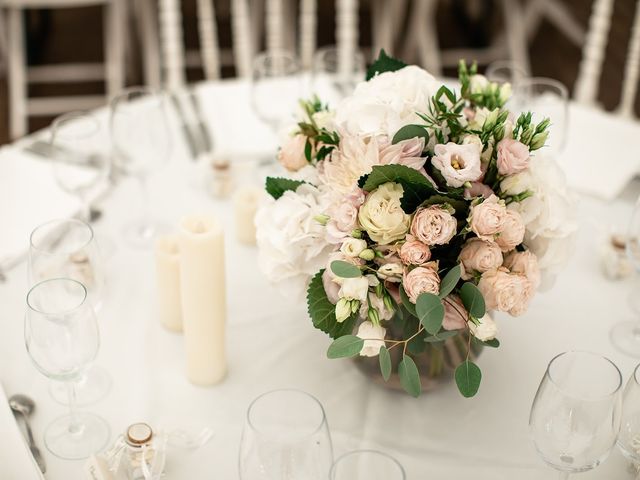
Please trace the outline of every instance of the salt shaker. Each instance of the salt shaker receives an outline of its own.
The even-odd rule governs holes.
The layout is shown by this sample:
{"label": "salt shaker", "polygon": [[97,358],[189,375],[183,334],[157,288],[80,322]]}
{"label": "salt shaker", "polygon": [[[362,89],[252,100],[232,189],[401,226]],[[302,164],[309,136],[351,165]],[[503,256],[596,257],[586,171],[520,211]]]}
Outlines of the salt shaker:
{"label": "salt shaker", "polygon": [[126,458],[125,465],[128,480],[145,480],[145,470],[149,470],[156,454],[156,450],[153,445],[154,437],[153,431],[149,425],[145,423],[136,423],[129,426],[124,437],[126,445]]}

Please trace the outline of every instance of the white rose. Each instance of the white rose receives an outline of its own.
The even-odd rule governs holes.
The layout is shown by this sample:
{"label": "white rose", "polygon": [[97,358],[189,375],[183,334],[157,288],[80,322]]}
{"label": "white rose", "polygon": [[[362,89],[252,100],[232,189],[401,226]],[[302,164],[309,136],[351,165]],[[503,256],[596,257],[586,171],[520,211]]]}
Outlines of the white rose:
{"label": "white rose", "polygon": [[489,84],[488,79],[483,75],[479,74],[475,74],[470,77],[470,81],[469,85],[470,91],[473,94],[483,93]]}
{"label": "white rose", "polygon": [[358,257],[361,252],[367,248],[367,243],[365,240],[353,238],[350,237],[345,240],[340,247],[340,251],[347,256],[352,257]]}
{"label": "white rose", "polygon": [[315,273],[326,265],[330,253],[334,250],[335,246],[326,243],[324,228],[313,218],[325,212],[327,200],[316,187],[306,184],[298,187],[296,191],[287,191],[277,201],[270,198],[263,203],[258,210],[255,219],[257,244],[259,249],[258,259],[259,267],[270,281],[279,284],[288,295],[302,296],[310,279]]}
{"label": "white rose", "polygon": [[386,330],[384,327],[375,325],[369,321],[364,321],[359,327],[356,335],[360,338],[365,340],[362,348],[360,352],[360,356],[374,357],[378,355],[381,347],[385,345],[384,339],[386,334]]}
{"label": "white rose", "polygon": [[380,279],[389,281],[394,282],[400,282],[403,275],[404,268],[402,264],[398,263],[388,263],[379,267],[377,274]]}
{"label": "white rose", "polygon": [[408,66],[396,71],[381,73],[368,81],[358,84],[353,94],[342,101],[336,109],[335,125],[343,136],[368,136],[382,134],[392,138],[401,127],[410,124],[423,122],[417,115],[418,112],[428,112],[431,97],[437,92],[441,85],[434,77],[424,70],[415,66]]}
{"label": "white rose", "polygon": [[491,340],[495,338],[498,332],[497,323],[491,318],[489,314],[485,314],[482,318],[478,319],[479,321],[479,325],[477,325],[473,322],[468,322],[469,330],[470,328],[472,334],[479,340],[484,341],[482,342]]}
{"label": "white rose", "polygon": [[403,190],[402,185],[390,182],[382,185],[368,195],[358,214],[358,219],[363,229],[367,231],[372,240],[381,245],[386,245],[400,239],[404,238],[410,226],[411,217],[404,212],[401,207],[400,200],[403,194]]}
{"label": "white rose", "polygon": [[351,278],[347,278],[343,280],[339,293],[339,297],[349,300],[357,300],[361,302],[366,302],[369,285],[369,281],[366,277],[360,276],[362,277]]}

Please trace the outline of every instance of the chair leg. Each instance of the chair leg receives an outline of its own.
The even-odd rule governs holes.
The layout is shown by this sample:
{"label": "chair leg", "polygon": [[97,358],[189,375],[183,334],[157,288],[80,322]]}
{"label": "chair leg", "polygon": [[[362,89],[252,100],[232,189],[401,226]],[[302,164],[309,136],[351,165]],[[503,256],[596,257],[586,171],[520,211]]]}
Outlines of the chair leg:
{"label": "chair leg", "polygon": [[125,61],[124,52],[124,39],[126,24],[125,6],[121,0],[111,0],[110,4],[105,5],[104,14],[104,49],[106,80],[106,92],[109,99],[116,95],[124,88],[124,65]]}
{"label": "chair leg", "polygon": [[502,7],[509,53],[512,60],[522,67],[527,74],[530,72],[530,63],[527,45],[525,24],[521,4],[521,0],[502,0]]}
{"label": "chair leg", "polygon": [[421,62],[423,67],[427,69],[433,75],[438,76],[442,74],[442,65],[437,34],[437,30],[436,13],[438,0],[421,0],[417,8],[414,21],[419,22],[415,24]]}
{"label": "chair leg", "polygon": [[6,44],[7,46],[6,27],[4,13],[4,8],[0,6],[0,73],[3,73],[6,67],[6,59],[7,51]]}
{"label": "chair leg", "polygon": [[24,136],[28,130],[26,61],[24,31],[24,27],[21,8],[14,7],[10,7],[8,11],[8,82],[10,115],[9,120],[10,138],[15,139]]}
{"label": "chair leg", "polygon": [[140,37],[140,42],[142,49],[142,58],[145,83],[150,86],[156,88],[160,88],[161,84],[160,40],[158,30],[158,15],[155,0],[136,0],[134,6],[136,21],[136,28]]}

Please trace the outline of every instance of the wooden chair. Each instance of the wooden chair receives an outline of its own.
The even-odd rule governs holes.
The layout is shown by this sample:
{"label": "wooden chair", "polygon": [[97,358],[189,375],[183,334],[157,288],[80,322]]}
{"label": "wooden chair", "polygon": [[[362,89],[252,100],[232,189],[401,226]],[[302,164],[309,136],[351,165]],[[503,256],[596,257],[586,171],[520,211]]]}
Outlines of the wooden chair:
{"label": "wooden chair", "polygon": [[[115,95],[124,86],[124,44],[123,40],[124,8],[123,0],[0,0],[0,8],[4,8],[7,15],[7,62],[10,116],[9,121],[10,137],[14,139],[26,135],[28,128],[28,117],[33,116],[45,116],[56,115],[67,111],[90,109],[105,103],[105,95],[28,98],[28,85],[34,83],[59,83],[104,80],[106,85],[106,98]],[[104,63],[99,64],[87,63],[80,63],[32,66],[27,66],[23,13],[26,9],[43,8],[66,8],[101,4],[104,8]]]}

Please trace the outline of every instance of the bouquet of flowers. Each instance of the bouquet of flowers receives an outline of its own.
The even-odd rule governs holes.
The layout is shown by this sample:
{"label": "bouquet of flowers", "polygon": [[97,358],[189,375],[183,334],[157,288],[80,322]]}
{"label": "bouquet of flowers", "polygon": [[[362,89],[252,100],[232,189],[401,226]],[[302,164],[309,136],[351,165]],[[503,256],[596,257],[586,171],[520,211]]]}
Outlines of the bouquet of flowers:
{"label": "bouquet of flowers", "polygon": [[[543,280],[556,273],[567,258],[576,224],[571,220],[572,199],[562,173],[553,160],[539,153],[548,137],[550,118],[534,123],[531,112],[515,116],[504,108],[511,86],[492,83],[461,61],[459,68],[459,90],[442,85],[426,71],[387,56],[383,51],[351,96],[331,110],[316,98],[301,103],[303,116],[278,154],[279,162],[291,173],[290,178],[267,178],[266,189],[272,199],[259,210],[256,219],[261,268],[270,279],[288,287],[288,292],[306,287],[308,310],[314,326],[334,338],[327,352],[328,358],[378,356],[380,373],[386,381],[396,371],[403,389],[417,397],[421,392],[421,376],[434,374],[444,343],[454,339],[460,353],[454,376],[461,394],[470,398],[478,391],[482,374],[473,360],[474,347],[498,347],[497,325],[488,312],[500,311],[522,316]],[[433,357],[427,372],[419,372],[419,357],[428,353]]]}

